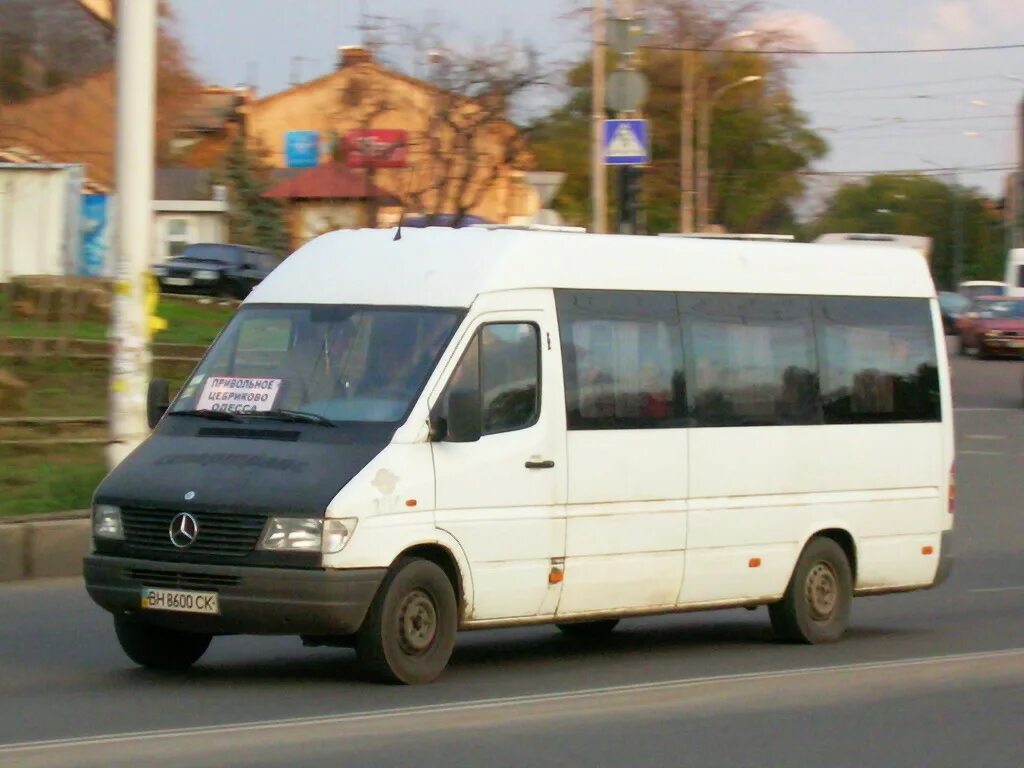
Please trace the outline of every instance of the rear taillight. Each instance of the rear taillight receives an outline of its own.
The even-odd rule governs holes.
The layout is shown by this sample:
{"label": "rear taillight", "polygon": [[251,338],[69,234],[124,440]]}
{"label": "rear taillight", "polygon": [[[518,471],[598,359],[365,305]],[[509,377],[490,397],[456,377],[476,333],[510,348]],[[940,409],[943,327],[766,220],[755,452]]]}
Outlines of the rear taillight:
{"label": "rear taillight", "polygon": [[950,473],[948,491],[948,512],[951,516],[955,513],[956,505],[956,486],[955,463],[951,466]]}

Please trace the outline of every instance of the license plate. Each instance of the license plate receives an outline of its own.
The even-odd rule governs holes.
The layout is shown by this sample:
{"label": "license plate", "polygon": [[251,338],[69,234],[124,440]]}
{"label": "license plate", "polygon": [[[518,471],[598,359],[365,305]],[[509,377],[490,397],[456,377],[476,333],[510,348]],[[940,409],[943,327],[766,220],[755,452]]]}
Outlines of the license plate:
{"label": "license plate", "polygon": [[193,278],[167,277],[163,281],[165,284],[175,286],[189,286],[193,284]]}
{"label": "license plate", "polygon": [[1008,346],[1012,348],[1024,348],[1024,340],[1013,340],[1008,342]]}
{"label": "license plate", "polygon": [[171,611],[206,614],[219,614],[218,594],[213,592],[200,592],[179,590],[148,588],[143,586],[141,596],[141,605],[142,609]]}

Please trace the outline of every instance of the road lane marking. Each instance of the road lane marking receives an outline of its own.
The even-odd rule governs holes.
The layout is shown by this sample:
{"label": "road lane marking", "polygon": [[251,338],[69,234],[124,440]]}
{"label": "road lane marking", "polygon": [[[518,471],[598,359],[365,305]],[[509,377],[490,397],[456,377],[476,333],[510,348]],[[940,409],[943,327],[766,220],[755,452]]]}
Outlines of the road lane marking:
{"label": "road lane marking", "polygon": [[953,411],[966,413],[977,412],[1013,412],[1017,413],[1021,412],[1021,408],[1009,408],[987,407],[955,407]]}
{"label": "road lane marking", "polygon": [[0,756],[75,747],[79,748],[213,735],[220,736],[287,728],[350,724],[378,720],[387,720],[421,714],[428,715],[465,714],[518,705],[590,700],[612,695],[677,690],[713,684],[777,680],[833,673],[856,672],[916,668],[953,663],[964,663],[1024,656],[1024,647],[1001,650],[838,665],[719,675],[557,692],[473,700],[439,705],[425,705],[300,718],[289,718],[187,728],[151,730],[49,740],[0,744]]}
{"label": "road lane marking", "polygon": [[969,434],[964,436],[966,439],[979,440],[1004,440],[1008,438],[1004,435],[973,434]]}
{"label": "road lane marking", "polygon": [[980,455],[997,456],[1004,455],[1003,452],[996,451],[974,450],[957,450],[958,455]]}
{"label": "road lane marking", "polygon": [[978,588],[970,589],[969,592],[982,593],[988,593],[1010,591],[1024,591],[1024,585],[1020,585],[1018,586],[992,587],[988,588]]}

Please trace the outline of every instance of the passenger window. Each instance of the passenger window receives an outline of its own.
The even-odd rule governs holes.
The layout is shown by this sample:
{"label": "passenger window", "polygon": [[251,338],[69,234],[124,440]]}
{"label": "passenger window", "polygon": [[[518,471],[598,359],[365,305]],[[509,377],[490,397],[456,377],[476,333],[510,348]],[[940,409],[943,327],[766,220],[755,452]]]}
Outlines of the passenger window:
{"label": "passenger window", "polygon": [[685,394],[678,312],[674,294],[653,292],[597,291],[557,291],[557,302],[564,363],[568,429],[626,429],[683,426],[685,417]]}
{"label": "passenger window", "polygon": [[939,381],[933,330],[929,302],[924,299],[830,297],[817,300],[818,337],[822,366],[822,393],[826,423],[835,424],[909,421],[938,421],[940,417]]}
{"label": "passenger window", "polygon": [[722,294],[681,294],[679,300],[688,353],[690,410],[697,426],[747,426],[821,424],[821,416],[813,326],[810,301],[805,297]]}
{"label": "passenger window", "polygon": [[526,428],[537,422],[540,410],[540,378],[539,331],[535,325],[527,323],[494,323],[482,326],[477,332],[464,353],[446,388],[439,413],[443,416],[447,414],[447,402],[450,392],[461,389],[474,389],[480,393],[482,436]]}

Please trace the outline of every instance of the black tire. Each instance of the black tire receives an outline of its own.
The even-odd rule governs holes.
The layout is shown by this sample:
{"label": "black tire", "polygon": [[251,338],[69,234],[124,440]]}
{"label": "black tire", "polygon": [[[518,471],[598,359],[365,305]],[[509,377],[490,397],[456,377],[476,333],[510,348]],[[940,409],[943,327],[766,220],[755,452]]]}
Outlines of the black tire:
{"label": "black tire", "polygon": [[458,622],[458,609],[454,588],[444,571],[431,561],[415,558],[404,558],[396,562],[382,584],[356,637],[356,650],[363,667],[374,678],[387,682],[414,684],[431,682],[443,672],[453,651]]}
{"label": "black tire", "polygon": [[557,624],[558,629],[571,638],[583,640],[594,640],[607,637],[619,623],[618,619],[603,620]]}
{"label": "black tire", "polygon": [[126,655],[137,664],[150,669],[166,671],[180,671],[188,668],[201,658],[209,646],[212,639],[212,635],[187,632],[147,625],[124,617],[116,616],[114,620],[115,631],[119,642]]}
{"label": "black tire", "polygon": [[852,573],[848,558],[842,548],[833,539],[818,537],[811,540],[801,554],[782,600],[769,606],[769,613],[773,630],[779,639],[810,644],[833,642],[841,637],[847,626],[852,602],[853,588]]}

